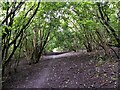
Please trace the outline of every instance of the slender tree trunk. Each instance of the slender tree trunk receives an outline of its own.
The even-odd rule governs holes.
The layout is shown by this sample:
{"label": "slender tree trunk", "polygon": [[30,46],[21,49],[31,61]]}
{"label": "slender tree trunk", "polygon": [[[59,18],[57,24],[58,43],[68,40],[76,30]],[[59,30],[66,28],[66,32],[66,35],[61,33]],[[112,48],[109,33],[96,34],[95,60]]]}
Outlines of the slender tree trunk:
{"label": "slender tree trunk", "polygon": [[97,35],[100,41],[99,45],[104,49],[105,53],[106,56],[110,56],[110,54],[109,49],[105,40],[106,39],[101,37],[103,36],[101,34],[97,29],[96,31]]}
{"label": "slender tree trunk", "polygon": [[[100,19],[101,23],[106,27],[108,27],[106,28],[107,29],[107,33],[110,30],[116,41],[117,41],[120,48],[120,40],[117,34],[116,34],[116,30],[108,23],[108,21],[105,19],[106,16],[110,20],[105,12],[104,11],[102,6],[101,3],[97,2],[98,10],[100,15],[99,20]],[[108,30],[108,29],[110,29]]]}

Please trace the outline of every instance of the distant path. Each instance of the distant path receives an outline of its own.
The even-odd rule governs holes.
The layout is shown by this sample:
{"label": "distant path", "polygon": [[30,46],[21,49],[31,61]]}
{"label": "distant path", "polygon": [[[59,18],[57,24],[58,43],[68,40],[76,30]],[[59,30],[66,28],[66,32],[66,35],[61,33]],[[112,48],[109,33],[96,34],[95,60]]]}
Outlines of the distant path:
{"label": "distant path", "polygon": [[61,54],[53,55],[45,55],[44,54],[43,59],[47,59],[45,60],[50,59],[55,59],[68,57],[72,56],[76,56],[81,55],[82,52],[82,54],[86,53],[86,52],[81,50],[81,53],[80,52],[66,52]]}

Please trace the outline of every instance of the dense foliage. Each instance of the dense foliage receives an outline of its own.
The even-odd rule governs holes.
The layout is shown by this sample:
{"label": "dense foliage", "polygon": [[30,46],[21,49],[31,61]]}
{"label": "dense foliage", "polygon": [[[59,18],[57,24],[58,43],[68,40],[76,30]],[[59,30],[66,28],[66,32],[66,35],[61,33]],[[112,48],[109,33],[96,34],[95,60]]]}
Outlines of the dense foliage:
{"label": "dense foliage", "polygon": [[15,70],[18,65],[19,61],[19,58],[25,56],[29,63],[29,64],[33,64],[38,62],[39,61],[42,54],[45,53],[55,51],[74,51],[82,49],[86,49],[89,52],[99,49],[99,47],[101,47],[105,50],[105,54],[109,56],[109,47],[112,46],[120,47],[120,39],[119,35],[120,31],[119,26],[120,15],[119,17],[120,9],[119,5],[120,6],[118,2],[38,2],[40,3],[34,2],[4,2],[0,3],[0,12],[1,10],[0,19],[0,23],[2,31],[0,34],[2,37],[2,57],[3,73],[6,68],[10,66],[14,63]]}

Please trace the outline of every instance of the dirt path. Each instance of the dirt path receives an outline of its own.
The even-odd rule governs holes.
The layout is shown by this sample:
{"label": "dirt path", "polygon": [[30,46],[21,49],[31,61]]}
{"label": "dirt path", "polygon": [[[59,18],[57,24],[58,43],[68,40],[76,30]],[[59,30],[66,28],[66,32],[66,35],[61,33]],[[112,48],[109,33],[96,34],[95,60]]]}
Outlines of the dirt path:
{"label": "dirt path", "polygon": [[[50,71],[49,70],[49,66],[50,67],[52,62],[50,62],[48,66],[48,67],[47,67],[43,69],[39,72],[39,71],[35,73],[35,74],[32,78],[30,77],[32,79],[28,79],[28,77],[24,83],[20,83],[22,84],[18,86],[18,88],[22,87],[26,88],[30,87],[28,88],[44,88],[45,83],[46,85],[47,80],[46,79],[49,75]],[[33,79],[33,77],[34,77],[34,78]]]}
{"label": "dirt path", "polygon": [[51,88],[49,87],[56,88],[62,88],[66,87],[70,88],[74,88],[97,87],[108,87],[110,88],[117,87],[118,83],[117,84],[118,78],[118,62],[112,61],[107,61],[105,62],[101,61],[93,60],[93,55],[83,54],[71,52],[69,53],[65,53],[60,55],[46,56],[41,57],[43,58],[41,62],[40,60],[40,63],[33,65],[26,65],[26,67],[19,67],[18,72],[19,70],[19,72],[15,74],[2,85],[6,88]]}

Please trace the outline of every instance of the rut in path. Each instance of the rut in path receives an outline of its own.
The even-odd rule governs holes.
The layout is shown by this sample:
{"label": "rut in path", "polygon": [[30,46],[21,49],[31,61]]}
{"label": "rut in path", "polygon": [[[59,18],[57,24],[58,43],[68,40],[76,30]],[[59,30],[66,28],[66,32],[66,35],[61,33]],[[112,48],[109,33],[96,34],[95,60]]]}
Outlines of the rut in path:
{"label": "rut in path", "polygon": [[52,62],[53,61],[49,62],[48,67],[45,68],[40,71],[38,69],[38,72],[34,73],[34,77],[33,75],[34,78],[28,80],[26,79],[28,81],[26,81],[22,83],[20,84],[22,85],[17,86],[18,88],[22,87],[26,88],[25,87],[29,88],[27,87],[32,88],[44,88],[45,83],[46,85],[47,80],[46,80],[49,75],[50,71],[49,70],[50,65],[51,67]]}

